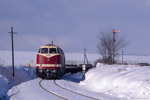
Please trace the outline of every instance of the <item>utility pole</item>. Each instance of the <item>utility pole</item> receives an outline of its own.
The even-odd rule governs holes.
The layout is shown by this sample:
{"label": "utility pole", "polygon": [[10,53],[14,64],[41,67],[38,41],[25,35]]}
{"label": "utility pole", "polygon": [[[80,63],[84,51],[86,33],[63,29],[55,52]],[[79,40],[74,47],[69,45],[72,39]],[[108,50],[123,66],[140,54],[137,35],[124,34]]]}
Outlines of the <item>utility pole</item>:
{"label": "utility pole", "polygon": [[13,27],[11,27],[11,32],[8,33],[11,33],[11,37],[12,49],[12,69],[13,75],[12,73],[13,77],[15,76],[14,69],[14,49],[13,38],[13,34],[16,34],[18,32],[13,32]]}
{"label": "utility pole", "polygon": [[82,66],[82,71],[85,72],[86,70],[86,61],[85,63],[86,59],[86,48],[84,48],[84,64]]}
{"label": "utility pole", "polygon": [[112,58],[112,62],[114,65],[115,57],[115,40],[116,42],[115,38],[115,34],[118,32],[120,32],[120,30],[113,30],[115,29],[112,30],[113,36],[113,51]]}
{"label": "utility pole", "polygon": [[86,48],[84,48],[84,64],[86,64],[86,60],[88,65],[89,63],[89,62],[86,55]]}
{"label": "utility pole", "polygon": [[124,56],[123,48],[122,50],[122,65],[123,63],[123,54]]}
{"label": "utility pole", "polygon": [[84,65],[85,65],[86,53],[86,48],[84,48]]}

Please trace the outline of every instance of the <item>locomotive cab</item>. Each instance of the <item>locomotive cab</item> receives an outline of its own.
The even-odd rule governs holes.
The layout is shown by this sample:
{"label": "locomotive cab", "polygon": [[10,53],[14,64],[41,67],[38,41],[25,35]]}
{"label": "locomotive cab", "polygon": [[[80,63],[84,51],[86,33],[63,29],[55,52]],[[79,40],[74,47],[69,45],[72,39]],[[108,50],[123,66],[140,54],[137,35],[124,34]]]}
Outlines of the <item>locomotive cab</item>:
{"label": "locomotive cab", "polygon": [[38,77],[45,78],[56,78],[64,74],[65,70],[65,56],[63,52],[63,50],[58,47],[54,45],[48,44],[49,45],[41,46],[40,48],[37,55],[36,73]]}

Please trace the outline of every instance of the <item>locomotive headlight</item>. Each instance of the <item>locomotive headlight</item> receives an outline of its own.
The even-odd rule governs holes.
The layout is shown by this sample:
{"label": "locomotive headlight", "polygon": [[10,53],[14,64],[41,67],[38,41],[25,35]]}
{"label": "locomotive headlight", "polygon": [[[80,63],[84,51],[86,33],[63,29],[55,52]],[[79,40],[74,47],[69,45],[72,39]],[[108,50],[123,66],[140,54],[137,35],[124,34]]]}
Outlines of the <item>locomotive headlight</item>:
{"label": "locomotive headlight", "polygon": [[47,69],[46,72],[51,72],[51,70],[49,69]]}
{"label": "locomotive headlight", "polygon": [[58,71],[55,69],[54,68],[53,73],[56,73]]}
{"label": "locomotive headlight", "polygon": [[44,71],[40,69],[39,72],[42,73]]}

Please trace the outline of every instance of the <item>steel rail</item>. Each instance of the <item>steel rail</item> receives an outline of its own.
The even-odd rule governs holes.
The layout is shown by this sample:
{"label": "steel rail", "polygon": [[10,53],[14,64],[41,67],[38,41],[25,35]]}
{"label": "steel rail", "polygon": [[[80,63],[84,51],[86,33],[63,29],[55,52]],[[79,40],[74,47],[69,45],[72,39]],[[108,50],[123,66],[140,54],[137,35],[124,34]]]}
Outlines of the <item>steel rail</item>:
{"label": "steel rail", "polygon": [[47,92],[61,98],[65,100],[70,100],[66,98],[52,91],[50,91],[44,88],[41,83],[43,80],[43,78],[39,83],[40,87]]}
{"label": "steel rail", "polygon": [[95,100],[101,100],[93,97],[92,97],[82,94],[79,93],[68,89],[61,86],[56,83],[56,80],[54,80],[54,83],[59,87],[65,90],[69,91],[78,95],[82,96]]}

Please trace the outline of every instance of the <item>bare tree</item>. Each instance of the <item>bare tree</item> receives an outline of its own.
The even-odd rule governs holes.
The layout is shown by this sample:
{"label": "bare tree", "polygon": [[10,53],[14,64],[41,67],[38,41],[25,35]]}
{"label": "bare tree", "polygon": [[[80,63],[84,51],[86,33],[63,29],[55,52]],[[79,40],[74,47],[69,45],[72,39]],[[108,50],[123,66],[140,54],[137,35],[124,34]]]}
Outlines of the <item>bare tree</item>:
{"label": "bare tree", "polygon": [[103,62],[106,63],[112,64],[116,62],[115,59],[115,57],[119,55],[119,50],[127,45],[127,43],[124,38],[119,35],[121,33],[117,33],[113,30],[114,31],[111,30],[111,31],[100,32],[100,34],[98,34],[99,43],[98,41],[97,49],[99,54],[102,55],[103,58],[102,59]]}

